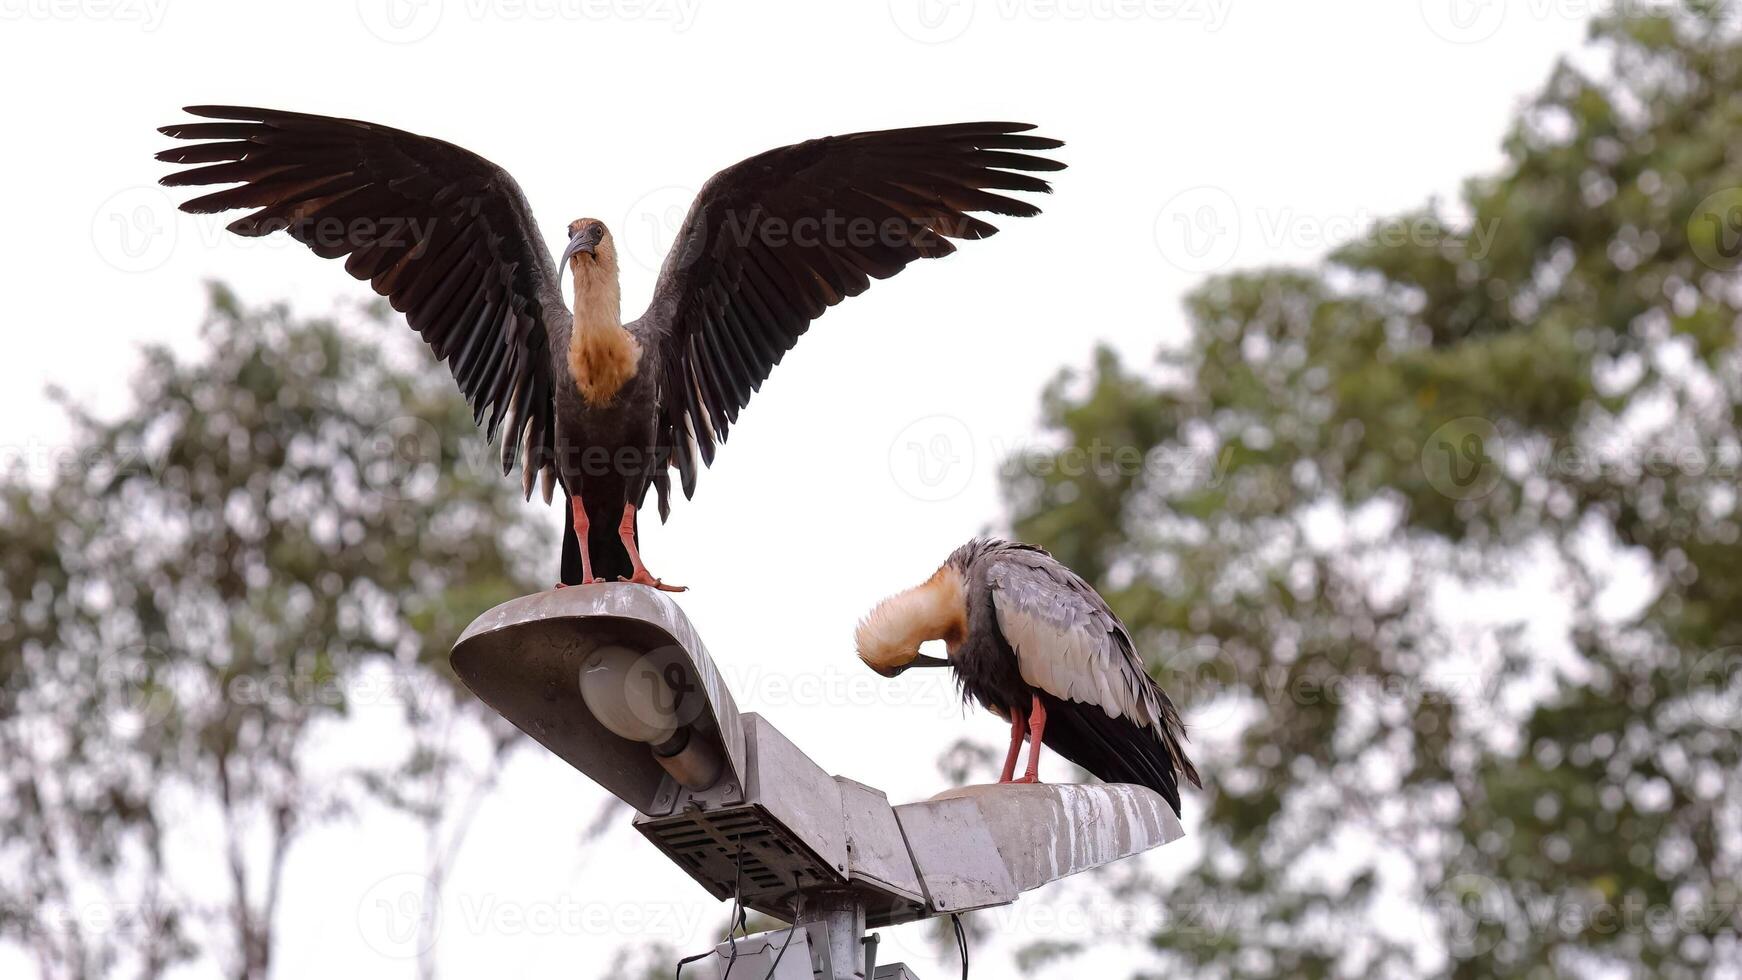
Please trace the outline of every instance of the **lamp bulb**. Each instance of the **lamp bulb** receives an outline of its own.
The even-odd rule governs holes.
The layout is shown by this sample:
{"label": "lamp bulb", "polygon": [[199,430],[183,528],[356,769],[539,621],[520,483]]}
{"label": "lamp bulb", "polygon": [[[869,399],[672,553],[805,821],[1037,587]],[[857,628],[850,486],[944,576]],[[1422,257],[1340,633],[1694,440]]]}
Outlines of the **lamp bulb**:
{"label": "lamp bulb", "polygon": [[623,646],[607,645],[596,649],[586,657],[580,672],[580,694],[593,716],[606,728],[624,739],[656,745],[671,739],[680,726],[677,711],[678,695],[662,675],[656,663]]}

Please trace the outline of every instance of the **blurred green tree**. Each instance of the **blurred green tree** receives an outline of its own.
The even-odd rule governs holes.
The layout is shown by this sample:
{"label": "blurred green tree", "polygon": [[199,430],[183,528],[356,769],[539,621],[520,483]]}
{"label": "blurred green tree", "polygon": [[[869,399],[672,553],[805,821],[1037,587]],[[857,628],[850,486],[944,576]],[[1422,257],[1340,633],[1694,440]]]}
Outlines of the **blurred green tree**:
{"label": "blurred green tree", "polygon": [[[475,804],[515,739],[512,729],[479,706],[448,673],[445,652],[472,616],[496,602],[543,586],[520,556],[550,556],[550,533],[489,465],[490,455],[444,376],[369,338],[400,335],[377,305],[350,322],[294,320],[283,307],[250,310],[214,286],[203,354],[190,363],[161,348],[146,349],[125,417],[109,422],[67,403],[70,433],[62,449],[17,462],[0,480],[0,938],[29,950],[44,977],[159,976],[181,963],[250,980],[269,975],[275,912],[287,858],[304,833],[373,799],[412,816],[428,835],[427,900],[433,900]],[[433,974],[432,937],[416,937],[424,975]]]}
{"label": "blurred green tree", "polygon": [[[1189,298],[1190,340],[1164,351],[1153,375],[1100,350],[1087,377],[1062,375],[1043,397],[1052,450],[1014,459],[1005,476],[1014,529],[1095,580],[1140,638],[1163,685],[1188,701],[1207,791],[1187,800],[1197,843],[1177,881],[1120,884],[1127,899],[1165,905],[1165,927],[1150,940],[1160,976],[1275,977],[1645,975],[1657,977],[1734,977],[1742,966],[1742,773],[1742,552],[1739,541],[1742,277],[1742,50],[1725,7],[1652,8],[1594,22],[1592,44],[1612,60],[1589,72],[1563,62],[1508,135],[1503,172],[1468,183],[1455,219],[1432,207],[1382,223],[1315,270],[1242,272],[1211,279]],[[1522,608],[1515,595],[1551,597]]]}

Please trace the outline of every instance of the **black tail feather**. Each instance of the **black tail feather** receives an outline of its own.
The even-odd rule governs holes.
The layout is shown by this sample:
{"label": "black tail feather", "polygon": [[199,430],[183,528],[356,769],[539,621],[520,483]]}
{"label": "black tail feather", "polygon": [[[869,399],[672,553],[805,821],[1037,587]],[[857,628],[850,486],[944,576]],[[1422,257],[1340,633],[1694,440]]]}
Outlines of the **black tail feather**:
{"label": "black tail feather", "polygon": [[1037,692],[1047,713],[1043,744],[1105,782],[1143,785],[1160,794],[1178,816],[1181,805],[1175,762],[1165,742],[1151,729],[1139,726],[1124,717],[1110,717],[1098,706],[1062,700],[1042,692]]}

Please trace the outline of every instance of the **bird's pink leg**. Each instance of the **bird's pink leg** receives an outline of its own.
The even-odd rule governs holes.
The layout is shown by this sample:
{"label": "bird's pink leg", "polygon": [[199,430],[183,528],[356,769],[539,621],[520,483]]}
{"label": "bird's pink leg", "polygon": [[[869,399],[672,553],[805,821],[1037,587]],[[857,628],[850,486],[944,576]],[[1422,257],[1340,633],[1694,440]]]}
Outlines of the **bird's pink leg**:
{"label": "bird's pink leg", "polygon": [[[602,580],[595,579],[592,573],[588,542],[590,522],[585,512],[581,496],[577,494],[571,497],[571,504],[574,525],[582,566],[582,584],[594,584]],[[565,588],[565,583],[558,583],[556,588]]]}
{"label": "bird's pink leg", "polygon": [[1019,783],[1039,783],[1038,769],[1043,736],[1046,720],[1046,710],[1036,694],[1032,699],[1032,705],[1028,720],[1030,741],[1031,740],[1028,764],[1024,776],[1013,781]]}
{"label": "bird's pink leg", "polygon": [[1012,782],[1016,765],[1019,759],[1021,747],[1026,729],[1026,720],[1020,712],[1011,711],[1011,738],[1007,756],[999,781],[1000,784]]}
{"label": "bird's pink leg", "polygon": [[687,591],[687,587],[668,585],[651,575],[641,560],[635,542],[635,530],[634,526],[636,510],[634,504],[626,504],[623,517],[619,527],[619,536],[627,552],[633,566],[633,576],[619,580],[650,586],[663,591],[674,592]]}

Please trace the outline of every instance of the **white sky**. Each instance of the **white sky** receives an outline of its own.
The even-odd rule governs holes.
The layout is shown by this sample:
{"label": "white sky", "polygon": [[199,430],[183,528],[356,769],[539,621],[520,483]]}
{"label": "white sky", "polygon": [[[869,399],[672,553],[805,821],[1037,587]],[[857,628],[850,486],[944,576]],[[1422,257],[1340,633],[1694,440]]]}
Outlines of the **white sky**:
{"label": "white sky", "polygon": [[[0,453],[42,461],[65,435],[41,391],[52,382],[106,411],[121,408],[139,343],[163,340],[191,353],[209,277],[230,282],[249,303],[287,298],[312,313],[369,290],[291,243],[224,236],[221,218],[174,213],[151,154],[170,142],[153,132],[191,102],[256,104],[371,119],[464,144],[503,165],[520,180],[552,246],[571,217],[602,217],[625,245],[625,314],[644,307],[665,235],[709,173],[770,146],[842,131],[989,118],[1029,120],[1068,142],[1047,212],[941,262],[923,264],[826,314],[755,399],[691,503],[678,502],[671,525],[643,529],[653,571],[694,589],[680,600],[735,685],[741,708],[762,711],[829,770],[884,788],[897,803],[939,791],[935,753],[962,733],[1000,740],[1000,722],[956,708],[938,687],[868,698],[849,644],[852,623],[875,599],[924,578],[956,543],[1001,521],[995,461],[1033,438],[1040,385],[1103,340],[1140,362],[1183,328],[1178,299],[1211,268],[1310,261],[1378,216],[1454,195],[1462,178],[1494,169],[1511,112],[1581,38],[1592,5],[1574,0],[1367,0],[1330,5],[1284,0],[896,0],[860,4],[699,0],[361,0],[322,4],[128,0],[0,0],[0,58],[10,194],[0,265],[9,271],[9,356],[0,361]],[[440,950],[447,976],[582,974],[636,931],[699,952],[725,912],[623,824],[582,862],[575,843],[601,792],[535,748],[524,752],[481,815],[452,883]],[[293,860],[277,948],[279,975],[392,978],[415,972],[357,911],[423,865],[416,838],[386,819],[371,816],[309,837]],[[977,976],[1006,976],[1015,939],[1088,939],[1079,904],[1048,920],[1071,889],[1055,886],[998,915],[1003,938],[975,949]],[[956,975],[908,929],[886,930],[885,961],[903,957],[929,980]],[[514,918],[607,902],[616,918],[556,931]],[[1186,844],[1146,858],[1160,868],[1184,861]],[[1135,950],[1096,958],[1112,966],[1141,962]]]}

